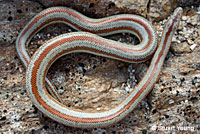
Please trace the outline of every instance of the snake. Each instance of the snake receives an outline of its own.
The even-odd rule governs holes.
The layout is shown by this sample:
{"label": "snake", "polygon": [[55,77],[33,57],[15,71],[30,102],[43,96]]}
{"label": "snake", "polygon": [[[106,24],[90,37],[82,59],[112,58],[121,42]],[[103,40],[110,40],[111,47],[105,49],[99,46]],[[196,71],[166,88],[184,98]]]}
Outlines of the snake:
{"label": "snake", "polygon": [[[25,79],[27,92],[33,104],[48,117],[64,125],[79,128],[89,128],[108,127],[120,121],[130,114],[141,101],[147,96],[154,86],[158,79],[163,64],[171,43],[172,38],[178,26],[183,10],[181,7],[176,8],[174,12],[165,24],[160,41],[158,41],[156,32],[151,23],[144,18],[138,15],[128,14],[120,14],[98,19],[90,18],[70,8],[64,7],[51,7],[42,11],[30,20],[25,26],[16,39],[16,49],[20,59],[26,68],[26,77]],[[143,62],[151,58],[152,58],[150,64],[146,73],[142,79],[122,101],[113,108],[106,110],[96,112],[70,108],[63,104],[62,100],[57,92],[56,88],[46,76],[49,69],[54,62],[61,57],[71,53],[87,53],[109,58],[126,62],[133,63]],[[26,49],[34,35],[42,29],[54,23],[63,23],[78,31],[62,34],[47,41],[30,57]],[[132,45],[127,43],[123,43],[103,37],[119,33],[128,33],[135,36],[139,39],[140,43],[136,45]]]}

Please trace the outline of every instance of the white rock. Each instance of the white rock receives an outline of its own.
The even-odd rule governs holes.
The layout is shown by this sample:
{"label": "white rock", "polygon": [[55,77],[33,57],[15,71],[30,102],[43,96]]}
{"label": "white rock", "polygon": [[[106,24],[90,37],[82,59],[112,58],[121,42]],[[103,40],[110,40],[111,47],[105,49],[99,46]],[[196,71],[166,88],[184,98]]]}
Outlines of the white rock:
{"label": "white rock", "polygon": [[190,46],[190,49],[193,51],[197,45],[198,44],[194,44]]}
{"label": "white rock", "polygon": [[174,102],[173,98],[172,100],[171,98],[168,103],[171,104],[175,103]]}
{"label": "white rock", "polygon": [[186,21],[187,19],[187,17],[186,16],[182,16],[182,20]]}

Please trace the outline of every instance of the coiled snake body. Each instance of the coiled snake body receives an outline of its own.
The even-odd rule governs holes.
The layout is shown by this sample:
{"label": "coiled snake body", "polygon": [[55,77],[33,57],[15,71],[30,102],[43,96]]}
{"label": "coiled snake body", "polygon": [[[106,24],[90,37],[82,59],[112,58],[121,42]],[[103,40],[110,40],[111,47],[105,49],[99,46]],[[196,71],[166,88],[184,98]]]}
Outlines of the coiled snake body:
{"label": "coiled snake body", "polygon": [[[171,40],[179,22],[182,12],[182,8],[177,8],[171,17],[165,25],[161,39],[157,48],[157,37],[154,29],[147,20],[139,16],[127,14],[117,15],[100,19],[91,19],[71,9],[62,7],[52,7],[54,8],[49,8],[36,15],[24,28],[19,35],[16,41],[16,46],[19,57],[27,68],[26,75],[26,83],[27,91],[34,105],[45,114],[49,117],[63,124],[70,126],[83,128],[104,127],[111,125],[125,118],[145,97],[151,90],[158,79],[161,68],[170,46]],[[82,111],[69,108],[62,104],[62,102],[55,88],[46,77],[46,73],[53,62],[60,57],[67,54],[76,52],[84,52],[111,58],[128,62],[141,62],[148,59],[153,55],[150,65],[147,72],[144,77],[140,82],[119,105],[109,110],[101,112],[94,112],[96,113]],[[31,59],[28,54],[25,47],[30,41],[35,34],[43,28],[54,23],[64,23],[79,31],[86,31],[84,32],[74,32],[61,35],[48,41],[37,50]],[[139,45],[134,46],[114,41],[100,37],[118,33],[122,33],[123,32],[130,33],[136,35],[140,41]],[[50,93],[51,95],[47,92],[47,88]]]}

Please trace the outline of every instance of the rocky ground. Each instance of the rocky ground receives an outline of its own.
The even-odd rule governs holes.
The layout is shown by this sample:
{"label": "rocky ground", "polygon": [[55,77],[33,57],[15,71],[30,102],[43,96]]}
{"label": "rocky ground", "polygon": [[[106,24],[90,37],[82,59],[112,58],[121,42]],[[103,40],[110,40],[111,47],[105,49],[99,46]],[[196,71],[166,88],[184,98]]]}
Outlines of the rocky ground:
{"label": "rocky ground", "polygon": [[[199,1],[191,1],[187,3],[183,0],[173,0],[173,4],[169,4],[167,0],[162,2],[133,0],[127,1],[120,0],[112,1],[106,1],[100,0],[96,1],[90,0],[85,1],[77,0],[73,3],[67,0],[64,2],[51,0],[48,2],[41,0],[32,1],[24,0],[13,0],[5,1],[0,0],[0,133],[43,133],[54,134],[67,133],[78,134],[82,133],[87,134],[116,134],[127,133],[125,134],[140,133],[144,134],[149,133],[200,133],[200,104],[199,100],[200,96],[200,7],[196,6]],[[47,7],[57,5],[66,5],[73,8],[90,17],[102,17],[120,13],[135,13],[143,16],[152,22],[160,38],[164,24],[170,14],[177,5],[183,6],[184,12],[178,29],[173,39],[170,50],[164,63],[160,77],[155,86],[145,100],[141,102],[129,116],[117,124],[106,128],[84,129],[73,128],[62,125],[50,119],[42,114],[32,103],[26,92],[25,85],[25,69],[17,55],[15,47],[15,39],[21,30],[32,17]],[[57,88],[60,95],[68,107],[90,111],[99,111],[114,107],[123,100],[142,78],[149,65],[150,60],[139,64],[131,64],[88,54],[79,53],[65,56],[54,63],[48,72],[48,76],[53,82]],[[69,27],[59,24],[48,27],[36,34],[28,47],[29,54],[32,55],[37,49],[41,45],[46,41],[60,34],[75,31]],[[137,39],[131,35],[122,33],[121,34],[108,37],[108,38],[119,41],[136,44],[138,43]]]}

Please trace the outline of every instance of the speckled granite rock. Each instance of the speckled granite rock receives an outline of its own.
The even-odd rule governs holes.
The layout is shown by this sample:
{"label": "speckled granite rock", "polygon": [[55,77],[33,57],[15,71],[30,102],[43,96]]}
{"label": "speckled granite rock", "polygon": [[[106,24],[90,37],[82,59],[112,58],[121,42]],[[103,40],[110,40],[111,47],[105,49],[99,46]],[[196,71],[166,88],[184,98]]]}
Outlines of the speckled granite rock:
{"label": "speckled granite rock", "polygon": [[42,10],[41,5],[35,2],[26,1],[18,0],[10,0],[12,1],[5,2],[0,1],[1,6],[0,11],[1,15],[0,16],[0,41],[1,45],[3,44],[8,45],[14,42],[21,29],[34,15]]}
{"label": "speckled granite rock", "polygon": [[[25,90],[25,69],[17,56],[14,43],[17,36],[20,31],[31,18],[37,13],[43,9],[43,6],[39,3],[31,1],[15,0],[0,1],[0,80],[0,133],[39,133],[58,134],[63,133],[72,134],[76,133],[93,134],[114,134],[123,133],[127,134],[138,133],[146,134],[147,133],[200,133],[200,102],[199,104],[200,89],[200,16],[197,12],[197,8],[187,8],[182,19],[181,24],[173,39],[170,50],[166,59],[159,79],[152,91],[142,103],[125,119],[115,125],[106,128],[84,129],[73,128],[65,126],[53,121],[45,116],[33,106]],[[71,54],[60,59],[53,64],[48,73],[48,77],[52,79],[66,105],[73,108],[98,111],[112,107],[121,101],[142,78],[149,65],[149,61],[138,64],[130,64],[88,54]],[[29,53],[32,55],[39,46],[49,39],[60,34],[73,31],[74,30],[63,25],[53,25],[43,30],[34,37],[29,48]],[[137,42],[134,37],[127,34],[122,34],[108,37],[112,39],[125,42]],[[167,20],[163,20],[154,25],[160,38],[163,29],[163,25]],[[111,14],[102,14],[106,16]],[[85,13],[86,10],[81,12]],[[123,0],[121,3],[125,3]]]}
{"label": "speckled granite rock", "polygon": [[83,13],[91,17],[98,17],[109,16],[114,14],[123,13],[138,14],[142,16],[147,17],[151,21],[157,21],[161,20],[165,18],[178,6],[195,6],[200,4],[200,1],[196,0],[192,0],[188,1],[184,0],[164,0],[160,1],[156,0],[106,0],[108,1],[102,0],[76,0],[72,2],[71,0],[64,0],[66,1],[60,0],[48,0],[50,1],[42,0],[36,0],[46,7],[57,6],[64,6],[71,7],[79,11],[83,11]]}
{"label": "speckled granite rock", "polygon": [[[42,0],[36,0],[46,7],[56,6],[61,5],[71,7],[77,10],[82,11],[86,14],[92,17],[96,17],[109,16],[115,14],[121,13],[138,14],[144,17],[148,17],[150,21],[157,21],[167,17],[171,12],[178,4],[177,0],[164,0],[160,1],[154,0],[128,0],[106,0],[108,1],[102,0],[95,0],[97,1],[91,0],[76,0],[72,2],[70,1],[72,0],[64,0],[66,1],[60,0],[52,0],[48,1]],[[73,4],[76,3],[78,4]]]}
{"label": "speckled granite rock", "polygon": [[145,16],[146,16],[147,10],[147,6],[149,2],[149,0],[128,0],[130,1],[122,0],[74,0],[73,2],[70,0],[64,0],[66,1],[58,0],[48,0],[50,1],[42,0],[36,0],[46,7],[57,6],[64,6],[71,7],[79,11],[81,11],[88,16],[97,18],[98,17],[109,16],[114,14],[123,13],[130,13],[139,14]]}
{"label": "speckled granite rock", "polygon": [[149,12],[148,16],[149,20],[154,21],[158,21],[167,17],[173,10],[173,9],[177,7],[177,0],[160,0],[162,1],[155,0],[151,0],[149,7]]}
{"label": "speckled granite rock", "polygon": [[198,0],[178,0],[178,2],[180,6],[185,6],[183,7],[188,6],[188,7],[191,6],[196,6],[200,5],[200,1]]}

